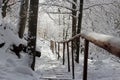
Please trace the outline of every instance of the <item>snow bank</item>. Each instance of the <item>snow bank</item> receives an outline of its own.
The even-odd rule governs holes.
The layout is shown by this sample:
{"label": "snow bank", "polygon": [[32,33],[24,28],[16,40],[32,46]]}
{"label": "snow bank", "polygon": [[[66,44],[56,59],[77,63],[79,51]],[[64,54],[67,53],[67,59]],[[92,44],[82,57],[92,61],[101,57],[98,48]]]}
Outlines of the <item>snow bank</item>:
{"label": "snow bank", "polygon": [[12,52],[10,50],[11,45],[13,44],[17,45],[21,44],[21,43],[26,45],[27,42],[24,40],[19,38],[17,34],[13,31],[15,31],[15,29],[13,29],[14,25],[9,25],[8,23],[2,22],[1,17],[0,15],[0,23],[1,21],[0,30],[0,43],[5,43],[5,45],[4,46],[0,48],[0,80],[39,80],[36,73],[29,68],[31,67],[28,67],[28,58],[27,54],[26,54],[22,52],[21,51],[22,55],[21,59],[18,59],[16,55]]}

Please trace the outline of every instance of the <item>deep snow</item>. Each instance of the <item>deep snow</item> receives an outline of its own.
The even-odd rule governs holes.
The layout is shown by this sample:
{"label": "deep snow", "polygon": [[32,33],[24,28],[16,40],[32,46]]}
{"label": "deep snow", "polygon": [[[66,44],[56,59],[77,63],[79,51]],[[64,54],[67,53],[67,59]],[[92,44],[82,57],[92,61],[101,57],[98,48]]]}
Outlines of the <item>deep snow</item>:
{"label": "deep snow", "polygon": [[[57,58],[56,54],[53,54],[50,49],[49,46],[50,46],[49,41],[43,40],[45,39],[39,38],[37,40],[37,46],[38,48],[41,52],[42,53],[40,58],[35,58],[37,59],[36,66],[36,71],[32,71],[28,66],[27,59],[28,58],[27,54],[21,52],[22,56],[21,60],[20,58],[19,60],[15,54],[10,51],[9,52],[10,43],[11,45],[14,41],[14,44],[18,44],[17,40],[18,41],[24,42],[24,40],[20,40],[19,38],[15,38],[18,37],[10,30],[8,28],[6,33],[6,29],[4,32],[1,26],[0,33],[1,34],[3,34],[3,36],[0,36],[0,41],[1,43],[4,42],[6,43],[4,47],[0,48],[0,80],[48,80],[48,78],[55,79],[59,79],[63,80],[68,79],[68,80],[72,79],[71,73],[67,72],[67,65],[62,65],[62,58],[59,60],[57,60]],[[88,69],[88,80],[119,80],[120,78],[120,67],[119,58],[116,62],[117,59],[112,56],[109,56],[108,58],[96,60],[96,59],[91,60],[90,58],[88,61],[89,66]],[[75,63],[75,71],[76,77],[75,75],[75,80],[82,80],[83,55],[81,53],[80,58],[80,64]],[[109,55],[102,54],[102,56],[107,56]],[[62,48],[61,50],[61,55],[62,53]],[[10,35],[11,37],[11,38],[9,37]],[[100,54],[99,56],[101,56]]]}
{"label": "deep snow", "polygon": [[[17,45],[21,43],[27,44],[26,43],[26,41],[24,40],[19,39],[17,35],[14,31],[13,27],[15,26],[4,22],[6,21],[2,20],[1,13],[0,15],[0,43],[5,43],[5,45],[1,48],[0,49],[0,80],[48,80],[48,78],[51,78],[51,80],[56,79],[62,79],[60,80],[68,79],[68,80],[72,79],[71,73],[67,72],[67,64],[63,65],[62,64],[62,58],[59,59],[61,60],[57,60],[57,58],[56,54],[53,54],[50,49],[49,46],[50,46],[49,41],[43,39],[39,37],[38,36],[37,43],[37,49],[41,51],[41,56],[40,58],[36,58],[36,66],[35,71],[32,71],[28,66],[28,55],[25,53],[21,52],[22,58],[20,59],[18,59],[16,55],[12,52],[9,49],[12,43]],[[100,57],[94,58],[96,55],[90,55],[89,59],[88,60],[88,80],[120,80],[120,60],[117,58],[111,55],[101,53],[102,51],[92,46],[91,50],[94,49],[93,54],[96,54]],[[80,64],[75,63],[75,80],[82,80],[83,62],[83,54],[80,54]],[[111,31],[108,31],[110,33],[115,31],[111,29]],[[105,28],[102,29],[100,25],[100,27],[99,27],[101,31]],[[110,28],[106,26],[107,28],[107,30]],[[61,56],[62,54],[62,48],[61,50]],[[50,26],[47,23],[48,27]],[[89,24],[88,22],[87,26]],[[99,52],[97,51],[99,50]],[[105,53],[107,53],[106,51]],[[91,58],[92,56],[93,58]]]}

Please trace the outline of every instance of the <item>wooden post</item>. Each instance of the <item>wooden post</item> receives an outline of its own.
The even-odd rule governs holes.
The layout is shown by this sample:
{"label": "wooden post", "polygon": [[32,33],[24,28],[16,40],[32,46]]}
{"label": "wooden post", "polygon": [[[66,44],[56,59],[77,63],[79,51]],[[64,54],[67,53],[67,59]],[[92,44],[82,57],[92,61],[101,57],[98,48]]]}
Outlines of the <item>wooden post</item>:
{"label": "wooden post", "polygon": [[53,54],[54,52],[54,41],[52,40],[50,40],[50,48],[52,51]]}
{"label": "wooden post", "polygon": [[57,53],[57,45],[55,41],[54,47],[55,45],[54,52],[55,53]]}
{"label": "wooden post", "polygon": [[58,43],[58,61],[60,57],[59,51],[60,53],[60,43]]}
{"label": "wooden post", "polygon": [[88,48],[89,44],[89,41],[85,39],[85,43],[84,56],[84,61],[83,74],[83,80],[87,80],[87,72],[88,60],[88,52],[89,46]]}
{"label": "wooden post", "polygon": [[70,72],[70,60],[69,49],[69,42],[67,42],[67,51],[68,63],[68,72]]}
{"label": "wooden post", "polygon": [[63,43],[63,66],[65,63],[65,43]]}
{"label": "wooden post", "polygon": [[74,56],[73,45],[73,41],[70,42],[72,42],[71,45],[72,43],[71,47],[72,57],[72,78],[75,79],[75,75],[74,68]]}

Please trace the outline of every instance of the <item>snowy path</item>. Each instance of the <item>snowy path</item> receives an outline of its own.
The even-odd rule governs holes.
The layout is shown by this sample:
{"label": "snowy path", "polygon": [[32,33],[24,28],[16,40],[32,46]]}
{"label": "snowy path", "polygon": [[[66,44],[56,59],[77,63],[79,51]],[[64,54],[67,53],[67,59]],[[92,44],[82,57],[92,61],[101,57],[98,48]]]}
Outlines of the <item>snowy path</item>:
{"label": "snowy path", "polygon": [[[17,58],[17,56],[10,53],[6,53],[6,49],[2,48],[0,50],[0,80],[72,80],[72,76],[70,71],[69,73],[67,70],[67,64],[63,65],[62,64],[62,59],[58,60],[57,59],[56,55],[52,53],[49,47],[49,42],[47,42],[45,41],[44,43],[39,41],[38,45],[39,44],[40,45],[39,47],[41,50],[42,54],[40,58],[37,58],[36,66],[36,70],[35,72],[30,69],[27,65],[28,61],[27,60],[28,56],[26,55],[25,55],[20,59]],[[91,60],[89,58],[88,63],[88,80],[120,80],[120,60],[118,59],[112,60],[110,56],[104,59],[96,60],[95,59]],[[84,55],[80,55],[80,64],[76,64],[75,62],[75,79],[73,80],[82,80],[83,57],[82,56]],[[114,61],[117,60],[119,61]],[[41,47],[42,45],[42,49]],[[108,56],[107,54],[106,56]],[[103,58],[103,55],[102,56]]]}
{"label": "snowy path", "polygon": [[41,51],[42,53],[40,58],[37,58],[36,67],[36,71],[39,75],[41,80],[57,80],[55,79],[60,80],[71,80],[72,76],[71,78],[71,73],[67,72],[67,66],[62,65],[62,64],[58,59],[57,61],[57,56],[51,52],[51,50],[45,45],[44,47],[43,45]]}
{"label": "snowy path", "polygon": [[[48,44],[42,44],[41,53],[42,51],[41,57],[39,58],[37,58],[36,67],[36,72],[38,75],[40,80],[72,80],[72,76],[70,71],[69,73],[67,70],[67,63],[66,65],[62,65],[62,59],[58,60],[57,59],[56,55],[52,53],[50,49],[49,48]],[[110,58],[112,57],[104,59],[98,60],[90,60],[89,58],[88,63],[88,80],[120,80],[120,75],[119,77],[120,73],[120,63],[115,61]],[[82,56],[84,55],[80,55],[81,59],[80,57],[80,64],[75,64],[75,79],[73,80],[82,80],[83,61],[83,57]]]}

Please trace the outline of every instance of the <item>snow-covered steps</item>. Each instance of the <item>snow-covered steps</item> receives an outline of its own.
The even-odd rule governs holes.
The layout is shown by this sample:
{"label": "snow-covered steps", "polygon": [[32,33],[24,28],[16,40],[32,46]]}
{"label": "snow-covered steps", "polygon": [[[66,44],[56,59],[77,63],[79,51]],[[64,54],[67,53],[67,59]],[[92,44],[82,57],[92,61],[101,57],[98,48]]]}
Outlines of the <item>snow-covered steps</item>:
{"label": "snow-covered steps", "polygon": [[58,73],[54,72],[56,73],[44,73],[39,77],[42,78],[53,78],[62,79],[60,78],[65,79],[72,79],[71,74],[70,73],[66,73],[60,72],[62,73]]}
{"label": "snow-covered steps", "polygon": [[41,50],[41,57],[40,58],[36,58],[36,66],[35,70],[36,68],[36,72],[38,75],[40,80],[71,80],[72,78],[71,74],[72,73],[68,72],[67,67],[66,65],[62,65],[62,61],[57,59],[57,56],[51,52],[50,48],[48,47],[50,46],[43,44],[46,45],[42,47]]}
{"label": "snow-covered steps", "polygon": [[41,78],[41,80],[73,80],[71,79],[63,79],[51,78]]}
{"label": "snow-covered steps", "polygon": [[[70,71],[69,73],[67,70],[67,66],[66,65],[62,65],[62,63],[60,61],[56,60],[50,60],[49,58],[46,60],[43,59],[45,59],[47,58],[43,58],[43,57],[39,59],[37,59],[38,61],[37,60],[38,63],[36,65],[37,68],[36,72],[39,76],[40,80],[72,80],[72,76]],[[43,60],[44,60],[44,62],[43,64],[42,61]]]}
{"label": "snow-covered steps", "polygon": [[41,80],[72,80],[72,77],[71,72],[67,72],[67,69],[66,71],[65,66],[64,68],[62,64],[61,66],[54,67],[54,68],[42,71],[37,71],[38,74],[41,74],[39,75]]}
{"label": "snow-covered steps", "polygon": [[47,80],[72,80],[72,79],[71,75],[66,73],[67,74],[63,73],[58,73],[60,74],[55,73],[53,74],[42,74],[44,75],[40,77],[40,79]]}

